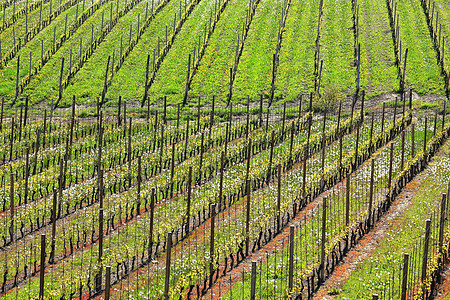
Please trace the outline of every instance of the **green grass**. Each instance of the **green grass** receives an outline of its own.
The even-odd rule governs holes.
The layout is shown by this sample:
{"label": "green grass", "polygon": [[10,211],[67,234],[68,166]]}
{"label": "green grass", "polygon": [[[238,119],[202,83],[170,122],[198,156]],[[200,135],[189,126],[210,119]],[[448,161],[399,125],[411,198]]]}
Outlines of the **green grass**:
{"label": "green grass", "polygon": [[[440,46],[442,50],[442,38],[445,37],[444,61],[444,65],[447,69],[450,63],[450,57],[446,54],[448,54],[450,50],[449,45],[447,38],[450,33],[450,29],[448,25],[450,22],[450,4],[448,1],[438,0],[434,2],[435,4],[435,9],[439,14],[439,22],[443,27],[437,26],[442,29],[441,35],[441,39]],[[435,26],[436,22],[436,17],[434,17],[433,22],[434,30],[439,38],[439,28],[437,31]]]}
{"label": "green grass", "polygon": [[290,5],[289,12],[287,16],[282,45],[280,52],[279,63],[277,70],[275,96],[285,98],[289,101],[296,99],[303,94],[307,94],[314,90],[314,64],[315,42],[317,31],[317,21],[319,1],[305,1],[293,0]]}
{"label": "green grass", "polygon": [[259,95],[263,94],[267,98],[270,94],[273,65],[273,55],[275,52],[278,34],[279,25],[281,20],[281,13],[284,2],[283,0],[262,0],[259,4],[257,8],[245,42],[245,46],[241,55],[233,87],[233,97],[234,101],[242,101],[242,99],[247,99],[247,95],[251,96],[253,101],[259,100]]}
{"label": "green grass", "polygon": [[[42,69],[40,73],[32,78],[31,82],[26,89],[26,93],[35,101],[46,100],[47,103],[51,102],[50,99],[56,100],[58,93],[58,89],[62,58],[65,57],[65,66],[63,74],[64,78],[68,74],[69,70],[70,51],[72,48],[72,61],[73,63],[80,58],[80,39],[82,39],[82,49],[81,53],[84,54],[91,41],[92,30],[92,26],[94,26],[94,41],[100,33],[102,12],[104,12],[105,16],[104,24],[109,21],[109,14],[111,8],[109,4],[113,2],[113,13],[115,13],[117,2],[112,1],[102,5],[91,17],[86,20],[83,24],[74,34],[69,40],[65,42],[62,46],[51,58]],[[124,7],[125,0],[119,0],[119,10]],[[71,98],[71,95],[66,95],[66,98]],[[71,13],[75,13],[73,10]]]}
{"label": "green grass", "polygon": [[408,53],[406,73],[406,88],[412,88],[420,94],[436,93],[443,94],[444,83],[437,63],[436,55],[430,37],[424,14],[419,0],[397,0],[399,19],[400,39],[402,42],[401,67],[403,72],[404,50],[408,48]]}
{"label": "green grass", "polygon": [[320,48],[320,55],[319,64],[322,59],[323,63],[321,86],[321,91],[324,86],[330,86],[335,87],[347,94],[354,94],[356,76],[354,64],[354,43],[352,26],[351,1],[325,0],[321,27]]}
{"label": "green grass", "polygon": [[249,1],[241,0],[232,0],[227,6],[225,10],[222,14],[221,19],[217,24],[212,37],[200,64],[198,71],[191,84],[191,90],[190,94],[193,98],[199,96],[203,98],[207,97],[218,96],[217,101],[222,101],[226,103],[229,86],[229,70],[234,64],[237,40],[238,33],[241,35],[240,42],[242,38],[242,28],[245,21],[246,11],[248,9]]}
{"label": "green grass", "polygon": [[[135,37],[137,33],[137,28],[138,14],[141,27],[145,19],[146,5],[147,2],[143,1],[127,14],[121,18],[118,24],[114,28],[107,38],[94,53],[81,70],[76,74],[72,84],[67,87],[65,91],[66,98],[70,98],[71,95],[75,95],[79,99],[78,103],[88,103],[97,97],[102,93],[108,56],[112,57],[114,51],[115,62],[119,61],[121,38],[123,45],[123,49],[127,45],[130,37],[130,24],[132,28],[131,36]],[[112,60],[110,60],[109,74],[111,73],[112,65]],[[151,6],[148,11],[149,16],[151,14]]]}
{"label": "green grass", "polygon": [[[148,54],[153,58],[153,50],[158,48],[158,37],[160,41],[160,49],[163,48],[165,41],[165,27],[167,26],[170,34],[170,29],[173,28],[173,19],[175,13],[179,14],[179,10],[180,2],[171,0],[156,16],[144,33],[141,37],[140,40],[126,60],[119,71],[114,76],[111,85],[108,89],[108,97],[113,99],[113,103],[117,103],[117,99],[120,94],[125,100],[141,100],[144,94],[144,90],[146,63]],[[152,102],[157,103],[157,101]]]}
{"label": "green grass", "polygon": [[361,49],[360,84],[360,88],[366,90],[366,96],[369,98],[388,92],[398,90],[399,86],[398,72],[395,66],[395,58],[391,32],[388,18],[386,18],[388,10],[385,1],[381,0],[363,0],[359,5],[359,41]]}
{"label": "green grass", "polygon": [[[196,51],[196,60],[198,55],[198,45],[199,37],[201,37],[201,45],[203,45],[203,39],[205,28],[209,23],[209,17],[214,14],[216,1],[208,0],[202,0],[194,10],[191,15],[183,26],[166,58],[164,60],[158,72],[154,82],[149,91],[151,102],[159,98],[167,95],[169,102],[174,103],[180,102],[183,98],[185,90],[187,71],[188,56],[191,54],[191,61],[193,58],[194,47]],[[144,93],[143,89],[140,89],[141,94],[137,96],[142,98]],[[210,102],[210,99],[205,98],[200,102]]]}
{"label": "green grass", "polygon": [[[33,69],[41,58],[41,43],[43,40],[43,47],[44,53],[52,48],[53,42],[53,34],[56,27],[56,32],[55,36],[58,41],[60,37],[64,32],[65,20],[67,15],[67,19],[68,29],[75,21],[77,6],[75,5],[61,14],[48,26],[41,31],[34,39],[30,41],[18,51],[17,55],[10,61],[0,74],[0,96],[14,97],[15,91],[17,64],[18,57],[20,54],[20,78],[22,78],[29,73],[30,54],[31,52],[31,63]],[[78,16],[82,15],[82,2],[78,4]],[[2,53],[4,53],[4,39],[2,35]],[[78,48],[73,46],[74,56],[77,52]],[[29,30],[32,28],[30,23],[29,25]],[[87,3],[85,9],[87,9]]]}

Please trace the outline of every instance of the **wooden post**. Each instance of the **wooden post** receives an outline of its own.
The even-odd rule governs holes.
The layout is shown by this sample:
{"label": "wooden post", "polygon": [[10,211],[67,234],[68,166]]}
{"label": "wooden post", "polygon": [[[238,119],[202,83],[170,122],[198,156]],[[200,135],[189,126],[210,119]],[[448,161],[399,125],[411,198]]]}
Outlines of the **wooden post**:
{"label": "wooden post", "polygon": [[22,119],[23,109],[22,105],[20,105],[20,109],[19,122],[19,141],[21,141],[22,129]]}
{"label": "wooden post", "polygon": [[290,225],[290,234],[289,239],[290,243],[289,248],[289,260],[288,279],[288,287],[289,291],[292,291],[293,287],[293,283],[294,263],[294,245],[295,247],[294,240],[294,231],[295,227],[294,225]]}
{"label": "wooden post", "polygon": [[[284,140],[285,132],[285,122],[286,106],[286,102],[284,102],[283,107],[282,123],[282,140]],[[326,115],[326,112],[325,113]],[[325,121],[324,122],[325,124]]]}
{"label": "wooden post", "polygon": [[326,136],[325,132],[326,126],[326,118],[327,114],[325,110],[323,121],[322,138],[322,155],[321,166],[322,174],[324,174],[325,155],[325,146],[326,142],[325,138]]}
{"label": "wooden post", "polygon": [[127,154],[129,169],[131,166],[131,159],[132,161],[131,154],[131,137],[132,123],[132,119],[130,116],[129,120],[128,137],[128,156]]}
{"label": "wooden post", "polygon": [[339,168],[339,172],[341,178],[342,176],[342,165],[343,149],[343,136],[341,133],[339,136],[339,162],[338,160]]}
{"label": "wooden post", "polygon": [[291,166],[292,163],[292,155],[294,139],[295,131],[295,125],[294,127],[295,122],[292,122],[291,131],[290,147],[289,150],[289,162]]}
{"label": "wooden post", "polygon": [[275,132],[273,131],[272,130],[271,135],[270,150],[269,155],[269,159],[268,176],[267,181],[270,182],[271,178],[271,174],[273,158],[273,152],[274,144]]}
{"label": "wooden post", "polygon": [[322,137],[321,158],[321,163],[322,179],[325,174],[324,170],[325,164],[325,155],[326,155],[325,151],[326,139],[326,134],[324,129],[322,133]]}
{"label": "wooden post", "polygon": [[401,295],[401,300],[406,300],[407,292],[408,271],[409,258],[409,254],[405,253],[404,255],[403,264],[403,274],[402,278]]}
{"label": "wooden post", "polygon": [[200,111],[201,99],[202,98],[198,97],[198,101],[197,114],[197,132],[201,131],[200,130]]}
{"label": "wooden post", "polygon": [[177,129],[179,128],[180,122],[180,103],[178,103],[177,106]]}
{"label": "wooden post", "polygon": [[121,126],[121,101],[122,97],[120,96],[119,95],[118,106],[118,112],[117,116],[118,120],[118,125]]}
{"label": "wooden post", "polygon": [[260,97],[260,101],[259,114],[259,127],[262,127],[263,119],[262,120],[263,108],[263,96],[261,93]]}
{"label": "wooden post", "polygon": [[29,149],[27,146],[26,151],[26,156],[25,173],[25,180],[24,197],[24,204],[26,205],[28,201],[28,188],[29,170]]}
{"label": "wooden post", "polygon": [[252,139],[250,138],[249,137],[248,142],[247,157],[246,174],[246,179],[248,179],[249,178],[250,166],[252,152],[251,151],[252,143]]}
{"label": "wooden post", "polygon": [[341,115],[342,105],[342,101],[339,102],[338,118],[337,127],[336,134],[340,136],[341,135],[340,132],[340,127]]}
{"label": "wooden post", "polygon": [[372,142],[374,127],[374,114],[372,111],[371,120],[370,135],[370,142]]}
{"label": "wooden post", "polygon": [[185,160],[187,156],[187,152],[189,137],[189,124],[190,116],[188,112],[187,119],[186,129],[185,142],[184,158]]}
{"label": "wooden post", "polygon": [[381,128],[381,132],[385,131],[384,130],[385,113],[385,103],[383,102],[382,117]]}
{"label": "wooden post", "polygon": [[[101,172],[100,171],[102,168],[101,164],[102,160],[102,156],[103,140],[103,129],[100,125],[99,127],[98,134],[98,148],[97,167],[97,172]],[[102,119],[102,113],[100,116],[100,123]],[[99,174],[100,176],[100,173]]]}
{"label": "wooden post", "polygon": [[1,105],[0,120],[0,132],[2,131],[3,127],[3,118],[4,102],[4,98],[2,98]]}
{"label": "wooden post", "polygon": [[255,300],[256,298],[256,275],[257,263],[256,261],[252,261],[251,264],[252,268],[251,269],[251,287],[250,300]]}
{"label": "wooden post", "polygon": [[403,172],[404,166],[404,158],[405,142],[405,130],[402,131],[401,140],[401,144],[402,142],[401,147],[402,147],[401,154],[401,168],[400,168]]}
{"label": "wooden post", "polygon": [[111,280],[111,268],[110,266],[106,266],[106,270],[105,287],[105,300],[109,300],[110,298]]}
{"label": "wooden post", "polygon": [[281,177],[282,173],[281,164],[278,164],[278,168],[277,172],[278,176],[277,193],[277,232],[280,232],[281,226]]}
{"label": "wooden post", "polygon": [[154,131],[155,132],[156,132],[158,128],[158,110],[155,110],[155,116],[154,129],[153,127]]}
{"label": "wooden post", "polygon": [[409,98],[409,109],[412,110],[412,88],[410,89]]}
{"label": "wooden post", "polygon": [[164,299],[167,300],[169,299],[169,292],[170,276],[171,258],[172,238],[172,232],[169,232],[168,235],[167,240],[166,255],[166,259],[165,278]]}
{"label": "wooden post", "polygon": [[412,126],[411,145],[411,157],[413,158],[415,155],[415,125],[413,122]]}
{"label": "wooden post", "polygon": [[223,150],[222,153],[220,155],[220,167],[219,184],[219,207],[221,207],[221,204],[223,200],[223,174],[224,170],[223,170],[225,162],[225,153]]}
{"label": "wooden post", "polygon": [[397,103],[398,99],[396,98],[395,98],[394,107],[393,122],[393,123],[395,127],[396,119],[397,107]]}
{"label": "wooden post", "polygon": [[446,197],[447,195],[444,193],[442,194],[440,212],[441,212],[440,216],[439,233],[439,252],[442,253],[443,249],[443,248],[444,228],[446,219],[446,204],[447,206]]}
{"label": "wooden post", "polygon": [[209,278],[209,286],[211,289],[213,282],[214,259],[215,243],[215,217],[216,213],[215,210],[216,204],[211,204],[211,226],[210,245],[210,263],[209,267],[210,271]]}
{"label": "wooden post", "polygon": [[[24,120],[24,125],[22,126],[26,127],[27,123],[28,110],[28,106],[29,98],[30,97],[26,96],[25,101],[25,105]],[[1,128],[0,130],[1,132]]]}
{"label": "wooden post", "polygon": [[[142,104],[143,106],[148,99],[148,95],[149,83],[148,85],[149,75],[150,60],[150,56],[148,53],[147,57],[146,66],[146,73],[144,87],[144,94]],[[151,101],[148,101],[148,105],[149,103]],[[149,104],[148,107],[149,109]]]}
{"label": "wooden post", "polygon": [[233,108],[232,102],[230,102],[229,105],[230,105],[229,118],[229,127],[231,133],[232,127],[232,122],[233,112],[232,108]]}
{"label": "wooden post", "polygon": [[59,212],[58,217],[59,217],[61,212],[61,208],[62,192],[64,188],[63,180],[64,174],[63,172],[64,168],[64,162],[63,158],[60,159],[59,168],[58,185],[58,192],[60,201],[59,202],[58,209]]}
{"label": "wooden post", "polygon": [[10,239],[11,243],[13,242],[14,238],[14,182],[13,171],[11,168],[10,175],[10,214],[11,218],[9,231],[10,235]]}
{"label": "wooden post", "polygon": [[108,84],[108,76],[109,68],[110,64],[111,56],[108,56],[104,81],[104,85],[101,97],[101,100],[100,107],[104,104],[105,98],[107,92]]}
{"label": "wooden post", "polygon": [[[173,142],[172,145],[171,163],[170,168],[170,195],[172,198],[173,194],[174,178],[174,174],[175,156],[175,150],[176,152],[175,142]],[[201,172],[201,169],[200,170]]]}
{"label": "wooden post", "polygon": [[[73,141],[73,131],[75,119],[75,106],[76,102],[75,95],[73,97],[72,107],[72,111],[70,127],[70,147],[72,147]],[[101,128],[102,126],[102,120],[101,118],[100,126]],[[101,111],[100,117],[102,117],[102,113]],[[69,154],[70,156],[70,153]]]}
{"label": "wooden post", "polygon": [[360,115],[361,123],[364,119],[364,104],[365,96],[365,92],[363,89],[362,93],[361,102],[361,108]]}
{"label": "wooden post", "polygon": [[249,254],[250,233],[250,221],[251,197],[251,193],[250,180],[246,179],[246,190],[247,194],[246,201],[246,216],[245,235],[245,251],[247,257]]}
{"label": "wooden post", "polygon": [[401,97],[403,101],[403,105],[402,116],[403,117],[405,116],[405,112],[406,100],[406,94],[403,90],[401,93]]}
{"label": "wooden post", "polygon": [[148,252],[149,260],[151,257],[151,253],[153,242],[153,237],[154,217],[154,208],[155,202],[156,192],[155,188],[152,188],[151,194],[150,211],[150,215],[149,234],[149,247]]}
{"label": "wooden post", "polygon": [[424,139],[423,150],[424,154],[426,152],[427,138],[427,118],[426,116],[425,120],[424,135]]}
{"label": "wooden post", "polygon": [[[98,262],[100,265],[102,261],[103,251],[103,208],[100,208],[99,211],[99,249],[98,258]],[[96,281],[96,291],[99,292],[101,291],[102,283],[102,267],[100,266],[97,276]]]}
{"label": "wooden post", "polygon": [[136,215],[140,215],[140,206],[141,202],[140,198],[141,188],[141,182],[142,178],[141,173],[141,156],[138,156],[138,166],[137,185],[137,192],[136,211]]}
{"label": "wooden post", "polygon": [[214,123],[214,119],[215,103],[215,96],[213,96],[212,99],[212,105],[210,119],[210,131],[209,135],[211,135],[212,127]]}
{"label": "wooden post", "polygon": [[52,226],[51,246],[51,250],[49,260],[49,264],[53,264],[54,263],[55,245],[56,224],[56,219],[57,199],[57,192],[55,188],[53,191],[53,202],[51,218]]}
{"label": "wooden post", "polygon": [[11,121],[11,126],[10,143],[10,156],[9,161],[12,161],[13,157],[13,153],[14,137],[14,118],[12,118]]}
{"label": "wooden post", "polygon": [[267,107],[266,122],[266,132],[268,130],[269,118],[270,113],[270,109],[268,108]]}
{"label": "wooden post", "polygon": [[246,111],[246,138],[248,138],[249,132],[249,96],[247,100]]}
{"label": "wooden post", "polygon": [[433,136],[437,135],[436,134],[437,122],[437,110],[435,110],[434,126],[433,129]]}
{"label": "wooden post", "polygon": [[388,190],[390,190],[392,182],[392,177],[393,159],[393,154],[394,144],[392,141],[390,149],[390,158],[389,167],[388,184]]}
{"label": "wooden post", "polygon": [[126,103],[124,100],[123,107],[123,116],[124,130],[123,135],[125,139],[126,133]]}
{"label": "wooden post", "polygon": [[[20,76],[19,72],[20,68],[20,55],[19,55],[17,60],[17,64],[16,79],[16,86],[15,97],[14,102],[16,102],[19,95],[19,80]],[[15,48],[15,45],[14,46]]]}
{"label": "wooden post", "polygon": [[358,153],[359,139],[360,132],[359,131],[360,127],[358,125],[357,130],[357,132],[355,148],[355,160],[354,162],[356,167],[358,157]]}
{"label": "wooden post", "polygon": [[185,234],[187,235],[189,232],[190,211],[191,203],[191,193],[192,175],[192,166],[189,166],[188,178],[187,187],[187,202],[186,217]]}
{"label": "wooden post", "polygon": [[57,104],[61,101],[62,97],[62,88],[63,90],[62,83],[63,78],[64,64],[64,58],[63,56],[61,64],[61,68],[59,82],[59,93],[58,100],[55,106],[56,109]]}
{"label": "wooden post", "polygon": [[35,175],[37,170],[36,171],[37,165],[37,156],[39,148],[39,142],[40,130],[37,130],[36,140],[35,149],[34,162],[33,175]]}
{"label": "wooden post", "polygon": [[[43,134],[43,148],[45,148],[46,143],[45,145],[46,140],[45,136],[46,132],[47,122],[46,123],[47,119],[47,111],[45,108],[44,112],[44,116],[43,131],[42,130]],[[51,118],[50,120],[50,132],[51,130]]]}
{"label": "wooden post", "polygon": [[201,183],[202,175],[203,156],[204,150],[204,132],[202,132],[201,137],[200,155],[199,168],[199,176],[198,181],[199,185]]}
{"label": "wooden post", "polygon": [[227,153],[227,149],[228,143],[229,133],[231,129],[228,123],[226,125],[225,143],[224,146],[224,152],[226,156]]}
{"label": "wooden post", "polygon": [[345,217],[345,225],[347,226],[349,225],[349,221],[350,203],[350,194],[351,178],[350,173],[347,174],[346,185],[346,198]]}
{"label": "wooden post", "polygon": [[442,118],[442,130],[444,129],[445,125],[446,109],[446,101],[444,101],[443,115]]}
{"label": "wooden post", "polygon": [[46,245],[45,236],[46,238],[45,234],[41,234],[41,246],[40,265],[40,275],[39,294],[39,300],[43,300],[44,298],[44,284],[45,264],[45,247]]}
{"label": "wooden post", "polygon": [[427,219],[426,222],[425,238],[424,243],[422,262],[422,269],[421,280],[423,288],[424,289],[425,289],[424,284],[425,280],[426,282],[427,265],[429,245],[430,236],[430,232],[431,220]]}
{"label": "wooden post", "polygon": [[159,162],[160,172],[162,171],[163,167],[162,160],[164,152],[164,145],[165,147],[164,140],[164,126],[162,126],[161,129],[161,142],[160,147]]}
{"label": "wooden post", "polygon": [[191,59],[191,54],[189,54],[188,57],[188,61],[186,77],[186,82],[184,95],[183,100],[183,106],[187,105],[187,101],[189,88],[190,77]]}
{"label": "wooden post", "polygon": [[374,178],[374,170],[375,166],[374,165],[375,159],[372,159],[371,164],[371,172],[370,183],[369,198],[368,217],[368,226],[370,227],[372,223],[371,221],[372,217],[373,199]]}
{"label": "wooden post", "polygon": [[321,247],[320,268],[320,279],[318,279],[322,282],[324,281],[325,267],[325,263],[324,265],[325,259],[325,252],[326,232],[326,218],[327,198],[323,196],[322,215],[322,226],[321,243]]}
{"label": "wooden post", "polygon": [[167,96],[164,96],[164,100],[163,115],[163,124],[166,125],[167,123]]}

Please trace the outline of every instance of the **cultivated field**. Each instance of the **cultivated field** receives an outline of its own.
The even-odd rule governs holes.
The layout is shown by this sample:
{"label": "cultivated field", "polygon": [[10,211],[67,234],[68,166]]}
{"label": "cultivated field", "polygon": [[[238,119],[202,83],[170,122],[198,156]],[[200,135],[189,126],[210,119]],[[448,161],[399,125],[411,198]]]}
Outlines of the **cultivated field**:
{"label": "cultivated field", "polygon": [[394,0],[307,0],[67,0],[2,0],[0,15],[0,299],[413,299],[450,298],[448,274],[450,235],[448,195],[450,191],[450,129],[448,97],[448,43],[450,6],[446,1]]}

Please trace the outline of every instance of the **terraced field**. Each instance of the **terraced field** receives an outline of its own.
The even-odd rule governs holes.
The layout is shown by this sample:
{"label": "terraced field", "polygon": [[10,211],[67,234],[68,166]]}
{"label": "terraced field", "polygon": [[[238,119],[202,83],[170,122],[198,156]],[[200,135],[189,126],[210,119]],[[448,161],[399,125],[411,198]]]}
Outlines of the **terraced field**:
{"label": "terraced field", "polygon": [[449,168],[448,163],[450,124],[448,117],[448,4],[443,1],[395,0],[389,1],[207,0],[5,0],[1,2],[0,59],[0,297],[6,299],[373,299],[429,299],[440,289],[440,277],[449,267],[450,227],[448,221]]}
{"label": "terraced field", "polygon": [[262,97],[267,102],[293,101],[312,92],[326,99],[330,92],[339,93],[341,98],[359,96],[364,89],[367,99],[393,92],[397,93],[411,89],[420,95],[444,95],[448,89],[447,60],[446,53],[448,28],[446,4],[415,1],[364,1],[342,2],[310,1],[306,3],[289,0],[280,1],[202,0],[183,1],[155,0],[48,1],[23,1],[12,0],[4,2],[3,23],[0,33],[0,95],[8,105],[21,105],[28,96],[31,104],[41,103],[68,106],[75,95],[79,104],[92,105],[101,97],[102,104],[117,105],[119,96],[129,102],[155,104],[165,96],[169,104],[197,102],[196,98],[206,105],[214,97],[221,103],[257,101]]}

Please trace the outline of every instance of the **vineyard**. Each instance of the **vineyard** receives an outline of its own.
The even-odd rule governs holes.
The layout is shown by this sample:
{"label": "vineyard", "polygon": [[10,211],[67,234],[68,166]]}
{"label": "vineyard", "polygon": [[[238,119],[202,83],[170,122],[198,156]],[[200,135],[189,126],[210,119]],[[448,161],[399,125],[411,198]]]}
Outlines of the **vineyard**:
{"label": "vineyard", "polygon": [[310,0],[0,0],[0,299],[228,299],[450,299],[450,174],[449,65],[450,4],[442,0]]}
{"label": "vineyard", "polygon": [[439,289],[447,262],[450,243],[447,198],[449,183],[450,124],[445,101],[440,110],[421,109],[407,96],[393,104],[368,107],[363,97],[355,106],[339,104],[336,114],[311,112],[312,100],[266,109],[261,99],[259,105],[223,106],[213,105],[205,109],[200,102],[192,108],[148,107],[147,115],[138,117],[124,102],[107,116],[99,106],[96,118],[80,119],[75,97],[65,116],[30,117],[27,108],[14,118],[2,118],[0,159],[1,186],[0,259],[0,298],[5,299],[291,299],[317,298],[367,299],[375,295],[383,299],[428,299]]}
{"label": "vineyard", "polygon": [[415,96],[430,95],[437,98],[448,94],[448,33],[448,4],[443,1],[352,0],[341,2],[329,0],[303,2],[293,0],[68,0],[3,0],[0,27],[0,96],[7,110],[11,107],[40,104],[50,108],[70,107],[74,95],[78,104],[93,106],[99,101],[101,106],[118,106],[119,97],[128,102],[161,106],[163,97],[170,105],[198,103],[211,104],[213,96],[219,104],[256,102],[261,98],[271,103],[294,102],[313,93],[315,98],[326,100],[333,93],[339,98],[358,98],[364,89],[366,100],[394,93],[401,93],[412,90]]}

